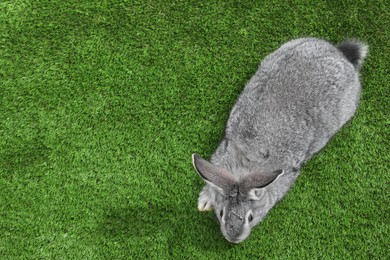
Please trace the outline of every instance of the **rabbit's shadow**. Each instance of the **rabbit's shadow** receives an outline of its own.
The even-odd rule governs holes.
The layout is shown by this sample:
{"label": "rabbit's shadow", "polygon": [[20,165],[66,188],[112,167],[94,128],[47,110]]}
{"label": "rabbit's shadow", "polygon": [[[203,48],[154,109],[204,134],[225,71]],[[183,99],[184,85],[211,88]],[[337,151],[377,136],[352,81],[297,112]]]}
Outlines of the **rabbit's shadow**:
{"label": "rabbit's shadow", "polygon": [[[232,246],[222,237],[219,230],[219,226],[211,212],[200,214],[196,209],[180,208],[176,208],[170,205],[162,205],[160,206],[153,206],[134,208],[136,207],[124,207],[107,210],[107,213],[103,221],[101,229],[104,236],[112,240],[126,244],[126,240],[130,239],[134,239],[138,240],[147,237],[164,237],[168,238],[169,252],[176,247],[181,248],[191,245],[193,247],[200,248],[207,251],[215,251]],[[194,234],[192,230],[197,230],[198,234]]]}
{"label": "rabbit's shadow", "polygon": [[123,208],[117,208],[108,210],[102,227],[103,232],[106,236],[113,237],[127,236],[127,237],[151,235],[158,228],[153,226],[152,220],[147,217],[154,212],[148,208]]}

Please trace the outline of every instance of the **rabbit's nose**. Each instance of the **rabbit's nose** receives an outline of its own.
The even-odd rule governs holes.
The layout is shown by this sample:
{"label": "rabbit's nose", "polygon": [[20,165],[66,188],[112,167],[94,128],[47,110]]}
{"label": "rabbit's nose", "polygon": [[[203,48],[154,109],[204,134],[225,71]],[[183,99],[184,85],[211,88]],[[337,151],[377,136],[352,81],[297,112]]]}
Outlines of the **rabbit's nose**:
{"label": "rabbit's nose", "polygon": [[239,237],[242,233],[242,227],[234,225],[235,224],[228,224],[226,227],[226,231],[227,235],[230,239],[234,240]]}

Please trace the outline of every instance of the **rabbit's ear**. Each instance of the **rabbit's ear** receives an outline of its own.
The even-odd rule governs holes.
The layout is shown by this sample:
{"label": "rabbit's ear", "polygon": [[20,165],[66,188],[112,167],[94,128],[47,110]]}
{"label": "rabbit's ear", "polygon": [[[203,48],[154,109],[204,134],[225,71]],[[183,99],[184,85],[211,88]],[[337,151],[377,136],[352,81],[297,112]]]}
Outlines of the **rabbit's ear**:
{"label": "rabbit's ear", "polygon": [[204,180],[217,188],[220,192],[224,193],[229,191],[236,183],[237,185],[237,180],[234,175],[233,175],[225,169],[221,167],[214,165],[200,157],[199,155],[193,154],[192,156],[193,164],[195,168],[198,173]]}
{"label": "rabbit's ear", "polygon": [[263,193],[262,189],[260,189],[270,184],[278,178],[283,172],[283,170],[278,170],[272,172],[259,174],[261,173],[253,173],[246,176],[240,180],[239,184],[239,188],[240,192],[251,197],[253,197],[253,199],[257,198],[259,199]]}
{"label": "rabbit's ear", "polygon": [[247,195],[250,200],[260,200],[263,196],[265,192],[265,189],[263,188],[253,188],[248,191],[246,195]]}

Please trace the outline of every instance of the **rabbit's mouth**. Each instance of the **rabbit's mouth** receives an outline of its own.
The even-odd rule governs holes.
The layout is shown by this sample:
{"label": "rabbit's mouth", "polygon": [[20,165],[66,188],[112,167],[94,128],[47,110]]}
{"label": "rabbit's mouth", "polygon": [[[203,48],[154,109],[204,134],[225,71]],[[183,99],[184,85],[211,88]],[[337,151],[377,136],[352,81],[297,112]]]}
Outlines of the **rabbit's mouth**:
{"label": "rabbit's mouth", "polygon": [[226,230],[223,230],[222,228],[222,233],[226,240],[227,240],[232,243],[239,243],[243,241],[248,237],[250,233],[250,229],[244,230],[244,232],[238,236],[232,236],[227,234]]}
{"label": "rabbit's mouth", "polygon": [[229,242],[237,244],[243,241],[247,238],[249,234],[247,235],[241,236],[237,238],[232,238],[225,236],[225,237]]}
{"label": "rabbit's mouth", "polygon": [[228,238],[226,238],[229,242],[237,244],[243,241],[244,240],[240,240],[236,239],[232,240]]}

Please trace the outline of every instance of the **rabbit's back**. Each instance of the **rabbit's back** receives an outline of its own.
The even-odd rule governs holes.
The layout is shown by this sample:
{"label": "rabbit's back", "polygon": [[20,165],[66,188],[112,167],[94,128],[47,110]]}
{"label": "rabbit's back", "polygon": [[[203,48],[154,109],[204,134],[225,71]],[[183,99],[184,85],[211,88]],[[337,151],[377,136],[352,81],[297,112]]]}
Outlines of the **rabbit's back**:
{"label": "rabbit's back", "polygon": [[225,138],[215,153],[212,159],[217,163],[222,164],[239,159],[242,164],[255,165],[264,168],[273,168],[275,164],[288,167],[298,167],[314,153],[323,147],[334,133],[353,115],[358,101],[360,86],[357,71],[338,49],[326,41],[310,38],[305,38],[288,42],[265,58],[257,71],[247,84],[232,110],[226,127]]}

